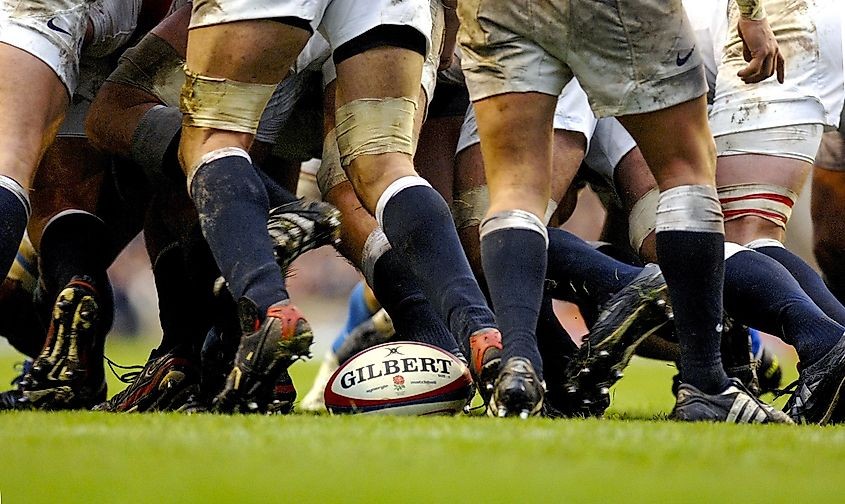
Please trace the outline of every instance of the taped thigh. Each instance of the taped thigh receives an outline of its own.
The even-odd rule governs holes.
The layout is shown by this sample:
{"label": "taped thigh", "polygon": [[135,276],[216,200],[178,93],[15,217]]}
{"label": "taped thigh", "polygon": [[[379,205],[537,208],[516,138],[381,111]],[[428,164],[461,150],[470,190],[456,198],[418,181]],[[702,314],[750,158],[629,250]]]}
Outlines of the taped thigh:
{"label": "taped thigh", "polygon": [[362,155],[375,155],[389,153],[403,153],[413,157],[415,149],[414,123],[417,106],[416,100],[406,97],[396,98],[364,98],[347,103],[338,108],[336,114],[337,121],[336,130],[341,166],[345,168],[351,164],[353,160]]}
{"label": "taped thigh", "polygon": [[790,190],[778,185],[751,183],[747,184],[736,184],[718,187],[718,193],[720,202],[722,206],[725,222],[751,216],[764,219],[784,229],[789,220],[794,205],[797,199],[797,194]]}
{"label": "taped thigh", "polygon": [[248,83],[201,75],[184,68],[187,77],[180,96],[180,108],[185,115],[183,124],[189,126],[252,134],[256,133],[260,119],[265,108],[277,86],[272,84]]}

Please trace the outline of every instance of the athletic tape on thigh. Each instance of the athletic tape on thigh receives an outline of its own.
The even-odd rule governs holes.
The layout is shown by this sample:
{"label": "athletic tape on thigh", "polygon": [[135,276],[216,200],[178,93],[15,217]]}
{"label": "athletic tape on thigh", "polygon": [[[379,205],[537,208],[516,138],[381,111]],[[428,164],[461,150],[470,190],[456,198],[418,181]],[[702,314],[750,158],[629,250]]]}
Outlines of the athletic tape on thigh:
{"label": "athletic tape on thigh", "polygon": [[371,288],[374,286],[374,272],[375,264],[379,258],[392,248],[386,236],[381,228],[377,226],[371,233],[365,242],[362,253],[362,263],[361,268],[365,278]]}
{"label": "athletic tape on thigh", "polygon": [[489,207],[489,191],[487,185],[466,190],[459,193],[452,203],[452,208],[453,219],[457,229],[462,229],[470,227],[478,227],[484,218]]}
{"label": "athletic tape on thigh", "polygon": [[793,207],[797,198],[797,194],[786,188],[777,185],[748,183],[723,186],[718,188],[718,194],[724,215],[724,220],[728,221],[750,216],[762,218],[784,229],[791,215]]}
{"label": "athletic tape on thigh", "polygon": [[275,84],[246,83],[221,78],[205,76],[193,72],[185,67],[186,81],[182,88],[180,99],[180,109],[185,115],[184,124],[189,126],[210,128],[227,131],[255,134],[263,111],[276,88]]}
{"label": "athletic tape on thigh", "polygon": [[675,231],[707,232],[724,234],[724,229],[722,212],[715,187],[703,185],[684,185],[669,189],[660,193],[656,214],[656,232]]}
{"label": "athletic tape on thigh", "polygon": [[629,241],[634,251],[639,253],[645,240],[656,228],[656,216],[660,192],[658,188],[654,187],[641,197],[633,206],[628,216],[629,230]]}
{"label": "athletic tape on thigh", "polygon": [[28,220],[31,215],[31,207],[27,191],[15,180],[5,175],[0,175],[0,187],[7,189],[17,197],[24,207],[26,214]]}
{"label": "athletic tape on thigh", "polygon": [[187,176],[187,185],[189,196],[192,192],[191,188],[193,179],[198,170],[202,168],[202,166],[218,159],[231,156],[236,156],[243,157],[252,164],[251,158],[247,152],[240,148],[236,147],[226,147],[209,152],[203,155],[190,169]]}
{"label": "athletic tape on thigh", "polygon": [[332,188],[348,180],[340,161],[340,155],[336,138],[336,129],[331,129],[326,135],[324,139],[321,163],[317,173],[317,181],[320,192],[324,198]]}
{"label": "athletic tape on thigh", "polygon": [[774,247],[785,248],[784,244],[777,240],[769,238],[760,239],[754,240],[744,246],[750,249],[755,249],[765,247]]}
{"label": "athletic tape on thigh", "polygon": [[159,99],[164,105],[178,107],[181,88],[185,81],[184,60],[168,42],[151,33],[144,36],[137,45],[125,51],[120,57],[117,68],[108,76],[107,81],[139,88]]}
{"label": "athletic tape on thigh", "polygon": [[748,247],[740,245],[736,243],[726,241],[724,244],[724,259],[727,260],[734,255],[739,252],[747,250],[751,250]]}
{"label": "athletic tape on thigh", "polygon": [[547,248],[549,242],[547,229],[544,223],[536,216],[532,213],[526,211],[515,209],[495,213],[486,219],[481,223],[480,236],[482,239],[487,235],[501,230],[510,229],[523,229],[537,232],[544,237]]}
{"label": "athletic tape on thigh", "polygon": [[403,190],[412,187],[419,186],[432,187],[424,178],[417,176],[404,176],[396,180],[388,186],[378,199],[376,207],[375,217],[380,226],[383,224],[383,215],[385,207],[391,198]]}
{"label": "athletic tape on thigh", "polygon": [[355,100],[339,107],[336,112],[337,141],[340,153],[341,165],[345,168],[356,158],[363,155],[373,155],[396,152],[413,155],[415,147],[414,132],[414,124],[417,105],[415,100],[405,97],[397,98],[369,98]]}

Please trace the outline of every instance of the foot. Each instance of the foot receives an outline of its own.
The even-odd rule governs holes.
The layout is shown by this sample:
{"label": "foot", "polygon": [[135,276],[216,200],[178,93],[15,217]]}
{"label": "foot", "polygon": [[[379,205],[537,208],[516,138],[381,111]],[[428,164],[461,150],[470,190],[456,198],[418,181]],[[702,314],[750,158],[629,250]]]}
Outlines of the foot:
{"label": "foot", "polygon": [[504,365],[495,384],[492,397],[488,406],[488,415],[496,417],[518,416],[523,419],[540,414],[543,408],[543,403],[545,387],[538,377],[531,363],[526,359],[519,357],[515,357],[508,360]]}
{"label": "foot", "polygon": [[484,404],[488,404],[493,393],[495,383],[500,373],[502,345],[502,339],[500,331],[495,328],[487,328],[478,331],[470,336],[470,363],[474,381]]}
{"label": "foot", "polygon": [[32,361],[27,360],[22,363],[15,364],[16,369],[19,368],[20,372],[10,383],[14,388],[6,391],[0,392],[0,411],[9,410],[25,410],[32,409],[31,404],[24,400],[21,382],[31,369]]}
{"label": "foot", "polygon": [[842,398],[845,387],[845,336],[840,340],[828,353],[815,363],[800,370],[798,380],[787,388],[794,390],[784,409],[796,423],[802,423],[824,425],[830,423],[837,423],[845,420],[845,403]]}
{"label": "foot", "polygon": [[45,346],[34,362],[31,370],[22,381],[23,399],[36,408],[52,410],[69,409],[88,409],[105,400],[106,388],[103,367],[103,348],[107,327],[100,323],[99,302],[100,296],[87,277],[75,277],[60,293],[54,306]]}
{"label": "foot", "polygon": [[347,360],[358,353],[380,344],[390,341],[396,335],[391,319],[384,309],[380,309],[378,312],[354,328],[344,340],[337,352],[338,360],[338,364],[341,365]]}
{"label": "foot", "polygon": [[761,394],[765,393],[774,392],[780,388],[782,380],[783,372],[776,354],[767,348],[763,347],[759,353],[759,356],[755,356],[754,363],[758,383]]}
{"label": "foot", "polygon": [[787,415],[762,402],[746,389],[739,380],[731,377],[729,387],[717,394],[706,394],[689,384],[681,383],[678,389],[677,402],[670,416],[673,420],[688,421],[703,421],[733,423],[777,423],[792,424],[793,422]]}
{"label": "foot", "polygon": [[564,390],[570,396],[566,403],[574,406],[576,415],[591,416],[601,416],[610,404],[609,389],[621,378],[637,347],[645,338],[670,324],[672,316],[667,313],[668,291],[658,265],[648,264],[635,279],[612,297],[603,309],[566,373],[569,378],[564,385]]}
{"label": "foot", "polygon": [[113,412],[135,412],[174,411],[184,406],[190,396],[199,390],[199,368],[189,359],[182,356],[178,349],[163,354],[154,349],[147,362],[125,389],[110,399],[94,407],[95,410]]}
{"label": "foot", "polygon": [[268,221],[268,230],[273,242],[275,256],[277,261],[285,272],[292,262],[303,253],[326,245],[335,245],[339,243],[340,237],[340,212],[330,204],[323,202],[299,200],[274,208],[270,211]]}
{"label": "foot", "polygon": [[268,408],[266,391],[275,386],[284,371],[296,360],[310,355],[310,346],[313,341],[313,334],[309,325],[295,306],[288,304],[278,304],[270,307],[262,323],[255,305],[247,299],[242,299],[239,303],[243,334],[235,359],[233,368],[227,378],[224,388],[215,398],[212,405],[214,411],[224,413],[243,412],[241,413],[265,412]]}
{"label": "foot", "polygon": [[267,409],[268,414],[286,415],[292,412],[297,395],[295,387],[287,369],[285,369],[274,386],[272,392]]}

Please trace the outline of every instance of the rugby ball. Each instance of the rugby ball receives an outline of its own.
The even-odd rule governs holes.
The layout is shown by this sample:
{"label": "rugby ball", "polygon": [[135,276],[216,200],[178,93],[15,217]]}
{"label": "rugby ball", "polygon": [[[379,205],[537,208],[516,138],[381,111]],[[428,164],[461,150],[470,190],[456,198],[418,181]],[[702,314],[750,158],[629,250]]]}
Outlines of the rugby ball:
{"label": "rugby ball", "polygon": [[414,342],[391,342],[372,347],[353,356],[335,371],[329,381],[324,393],[325,405],[331,413],[350,413],[407,416],[441,414],[454,414],[461,411],[467,402],[470,393],[472,380],[467,366],[450,353],[432,345]]}

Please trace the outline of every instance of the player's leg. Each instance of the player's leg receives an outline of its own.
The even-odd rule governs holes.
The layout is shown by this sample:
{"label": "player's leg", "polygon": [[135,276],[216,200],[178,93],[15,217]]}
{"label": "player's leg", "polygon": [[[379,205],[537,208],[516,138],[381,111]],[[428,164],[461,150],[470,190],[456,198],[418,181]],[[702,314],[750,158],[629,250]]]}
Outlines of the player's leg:
{"label": "player's leg", "polygon": [[[429,10],[428,2],[391,2],[385,9],[410,10],[416,24],[393,28],[378,27],[350,38],[343,37],[342,14],[339,10],[327,15],[332,21],[329,31],[341,36],[334,54],[338,76],[337,137],[341,161],[363,206],[375,216],[401,260],[413,274],[454,335],[467,343],[472,335],[486,329],[493,333],[494,321],[461,250],[448,207],[442,197],[415,172],[411,159],[414,149],[414,123],[418,120],[420,76],[427,44],[427,23],[423,22]],[[367,129],[381,136],[378,140],[370,141],[354,133]]]}
{"label": "player's leg", "polygon": [[840,132],[825,133],[813,173],[812,190],[812,211],[815,255],[827,283],[831,290],[841,302],[845,301],[845,265],[841,259],[845,254],[845,224],[840,217],[845,209],[845,143]]}
{"label": "player's leg", "polygon": [[179,150],[182,165],[188,177],[190,192],[198,211],[202,230],[234,298],[238,300],[244,323],[241,345],[225,390],[217,397],[220,411],[253,410],[262,399],[260,389],[275,381],[296,356],[306,354],[312,338],[311,330],[296,308],[290,305],[282,273],[273,256],[271,240],[266,227],[269,205],[267,192],[247,153],[263,109],[276,86],[283,78],[310,35],[309,22],[320,13],[314,11],[304,20],[289,2],[270,5],[260,15],[271,20],[245,20],[236,13],[233,20],[220,18],[221,10],[215,5],[195,6],[187,47],[187,82],[183,88],[181,105],[186,114]]}

